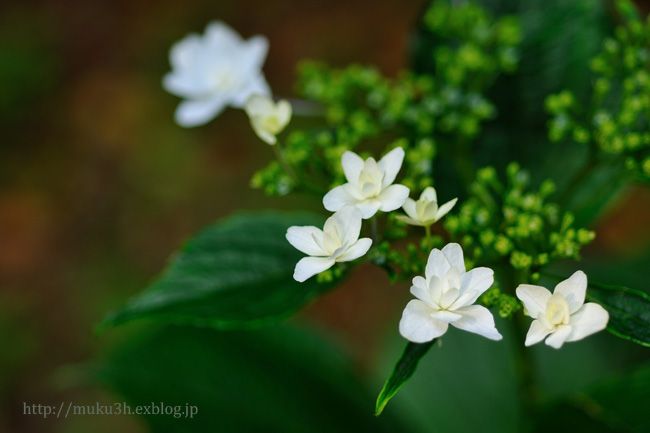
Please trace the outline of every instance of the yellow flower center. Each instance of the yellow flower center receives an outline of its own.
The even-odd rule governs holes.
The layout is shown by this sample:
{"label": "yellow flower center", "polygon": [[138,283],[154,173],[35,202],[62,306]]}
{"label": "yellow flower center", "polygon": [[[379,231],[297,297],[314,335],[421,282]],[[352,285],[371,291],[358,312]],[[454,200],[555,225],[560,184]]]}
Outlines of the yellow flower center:
{"label": "yellow flower center", "polygon": [[557,327],[569,324],[570,313],[569,312],[569,307],[564,297],[559,294],[553,294],[548,300],[544,317],[551,327]]}

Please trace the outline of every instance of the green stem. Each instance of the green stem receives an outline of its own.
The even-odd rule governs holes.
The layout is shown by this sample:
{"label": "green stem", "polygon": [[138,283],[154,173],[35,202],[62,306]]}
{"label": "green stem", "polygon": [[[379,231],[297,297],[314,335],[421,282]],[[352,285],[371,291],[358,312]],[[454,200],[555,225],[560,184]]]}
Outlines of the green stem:
{"label": "green stem", "polygon": [[431,229],[430,225],[426,225],[424,226],[425,232],[425,239],[428,246],[431,236]]}
{"label": "green stem", "polygon": [[[524,346],[524,342],[526,337],[528,326],[527,321],[522,312],[515,315],[513,322],[514,331],[517,337],[515,365],[518,379],[518,391],[522,407],[522,412],[520,432],[527,432],[532,430],[532,421],[535,414],[536,404],[538,399],[534,373],[534,361],[530,349]],[[527,281],[528,278],[524,275],[518,276],[515,270],[507,266],[504,270],[504,290],[510,288],[513,293],[519,281]]]}
{"label": "green stem", "polygon": [[287,98],[292,107],[292,111],[293,115],[297,116],[310,117],[324,117],[325,113],[325,108],[322,104],[315,102],[307,100],[294,98]]}
{"label": "green stem", "polygon": [[370,219],[371,225],[371,235],[373,242],[375,245],[378,241],[378,234],[377,219],[376,215]]}
{"label": "green stem", "polygon": [[291,165],[286,160],[280,147],[280,141],[276,144],[271,146],[275,155],[276,159],[284,171],[293,181],[297,188],[317,196],[322,196],[325,192],[302,177],[298,175]]}
{"label": "green stem", "polygon": [[532,422],[536,407],[535,406],[538,399],[534,376],[534,361],[530,349],[524,346],[528,325],[527,321],[523,314],[517,314],[513,322],[517,338],[516,366],[518,378],[518,386],[520,399],[522,406],[522,415],[520,432],[526,432],[531,430]]}
{"label": "green stem", "polygon": [[295,172],[291,166],[287,163],[282,152],[280,148],[280,144],[279,142],[276,144],[271,146],[274,152],[276,158],[278,162],[286,173],[291,177],[297,182],[298,180],[297,176]]}

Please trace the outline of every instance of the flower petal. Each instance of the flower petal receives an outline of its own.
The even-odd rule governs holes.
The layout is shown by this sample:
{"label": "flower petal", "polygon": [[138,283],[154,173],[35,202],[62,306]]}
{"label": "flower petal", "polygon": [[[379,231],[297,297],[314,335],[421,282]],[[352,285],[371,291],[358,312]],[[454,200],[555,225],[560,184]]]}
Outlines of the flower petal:
{"label": "flower petal", "polygon": [[428,283],[429,291],[433,306],[434,305],[440,307],[442,297],[443,293],[447,288],[447,281],[446,277],[439,277],[435,275],[431,275],[428,279]]}
{"label": "flower petal", "polygon": [[362,222],[361,212],[355,206],[346,206],[327,219],[324,229],[325,231],[334,230],[339,238],[342,245],[346,244],[350,245],[358,240],[359,238]]}
{"label": "flower petal", "polygon": [[425,200],[429,202],[437,202],[437,195],[436,191],[434,187],[428,187],[423,190],[423,191],[420,196],[420,200]]}
{"label": "flower petal", "polygon": [[417,226],[425,226],[422,222],[414,220],[408,216],[404,215],[397,215],[396,217],[398,220],[410,225]]}
{"label": "flower petal", "polygon": [[367,201],[356,202],[355,205],[360,211],[363,219],[368,219],[375,215],[379,209],[381,204],[378,200],[365,200]]}
{"label": "flower petal", "polygon": [[480,295],[490,288],[494,282],[494,273],[492,269],[485,267],[479,267],[462,274],[461,279],[461,289],[459,297],[450,308],[455,309],[474,304]]}
{"label": "flower petal", "polygon": [[190,34],[174,44],[170,51],[170,64],[174,70],[185,70],[190,68],[194,60],[199,56],[202,46],[202,37],[196,34]]}
{"label": "flower petal", "polygon": [[288,228],[286,235],[286,238],[293,247],[306,254],[312,256],[325,256],[326,254],[321,245],[322,245],[323,232],[315,226],[293,226]]}
{"label": "flower petal", "polygon": [[410,288],[410,293],[422,301],[428,304],[432,303],[431,297],[431,293],[428,286],[426,279],[421,276],[417,276],[412,279],[412,285]]}
{"label": "flower petal", "polygon": [[372,244],[372,239],[368,238],[361,238],[351,245],[343,254],[336,258],[336,262],[342,262],[351,261],[356,259],[366,254],[370,248]]}
{"label": "flower petal", "polygon": [[444,278],[451,267],[445,255],[438,249],[434,249],[430,252],[425,270],[425,276],[428,278],[435,276],[439,278]]}
{"label": "flower petal", "polygon": [[251,124],[256,135],[263,141],[270,145],[275,145],[277,141],[277,137],[264,128],[259,122],[255,120],[251,120]]}
{"label": "flower petal", "polygon": [[378,200],[381,202],[380,209],[384,212],[388,212],[393,211],[401,207],[405,202],[409,194],[409,190],[406,186],[398,184],[387,186],[378,196]]}
{"label": "flower petal", "polygon": [[462,316],[461,318],[451,323],[451,324],[457,328],[480,335],[492,340],[501,340],[503,337],[498,331],[495,326],[494,317],[488,309],[479,305],[472,305],[454,311]]}
{"label": "flower petal", "polygon": [[266,58],[268,51],[269,43],[267,38],[263,36],[255,36],[250,38],[241,45],[240,52],[243,57],[242,62],[242,67],[256,72],[261,69]]}
{"label": "flower petal", "polygon": [[266,116],[273,112],[275,107],[272,99],[264,95],[259,94],[255,94],[250,96],[246,102],[245,106],[245,110],[248,116],[252,118],[262,116]]}
{"label": "flower petal", "polygon": [[170,93],[180,97],[188,98],[190,99],[195,98],[199,99],[205,95],[206,89],[201,80],[197,80],[187,74],[182,72],[175,71],[164,75],[162,84],[164,89]]}
{"label": "flower petal", "polygon": [[544,339],[544,338],[553,331],[545,327],[541,320],[533,320],[527,333],[525,342],[525,346],[530,346],[536,344]]}
{"label": "flower petal", "polygon": [[577,341],[606,328],[609,318],[608,312],[601,306],[595,303],[586,303],[574,314],[570,317],[570,323],[572,331],[566,341]]}
{"label": "flower petal", "polygon": [[261,72],[257,72],[245,81],[242,86],[235,91],[235,93],[231,94],[229,103],[232,107],[239,108],[243,108],[248,100],[253,95],[262,95],[269,96],[271,92],[269,86]]}
{"label": "flower petal", "polygon": [[462,318],[462,315],[456,312],[445,310],[438,310],[431,313],[431,317],[437,320],[448,323],[452,323]]}
{"label": "flower petal", "polygon": [[382,186],[385,187],[393,183],[402,165],[405,154],[404,150],[400,147],[397,147],[382,157],[378,164],[384,175],[382,182]]}
{"label": "flower petal", "polygon": [[567,340],[572,330],[571,326],[565,325],[558,328],[544,341],[547,345],[557,349],[561,348],[562,346]]}
{"label": "flower petal", "polygon": [[422,343],[430,341],[444,334],[448,328],[448,324],[434,319],[430,316],[432,309],[420,300],[411,300],[406,306],[403,312],[399,325],[399,331],[402,336],[408,340],[415,343]]}
{"label": "flower petal", "polygon": [[277,119],[281,126],[281,129],[284,129],[291,119],[292,115],[292,106],[290,102],[286,100],[279,100],[276,105]]}
{"label": "flower petal", "polygon": [[448,243],[442,250],[442,252],[451,266],[457,269],[460,274],[464,273],[466,268],[465,267],[464,258],[462,249],[460,245],[456,243]]}
{"label": "flower petal", "polygon": [[334,212],[339,210],[346,206],[356,204],[356,199],[349,193],[347,184],[335,187],[323,196],[323,204],[326,210]]}
{"label": "flower petal", "polygon": [[438,208],[438,210],[436,214],[436,220],[440,220],[442,218],[453,208],[457,201],[457,197],[447,202]]}
{"label": "flower petal", "polygon": [[206,123],[215,117],[224,109],[226,102],[221,95],[209,99],[195,100],[182,101],[177,108],[175,115],[176,122],[181,126],[188,127],[198,126]]}
{"label": "flower petal", "polygon": [[293,277],[297,282],[303,282],[311,277],[328,269],[333,266],[335,262],[333,258],[329,257],[304,257],[295,266]]}
{"label": "flower petal", "polygon": [[418,218],[417,212],[416,209],[416,203],[413,199],[409,198],[407,198],[402,206],[402,207],[407,215],[413,220],[417,220]]}
{"label": "flower petal", "polygon": [[341,158],[341,164],[346,178],[348,182],[355,184],[359,181],[359,176],[361,171],[364,167],[364,160],[360,156],[355,153],[350,151],[346,151]]}
{"label": "flower petal", "polygon": [[216,46],[227,45],[235,46],[242,42],[241,36],[225,23],[219,20],[213,20],[206,26],[205,35],[205,41],[209,44]]}
{"label": "flower petal", "polygon": [[541,286],[525,284],[520,284],[516,290],[516,296],[523,302],[527,315],[535,319],[545,312],[547,302],[551,295],[550,291]]}
{"label": "flower petal", "polygon": [[574,273],[567,279],[557,284],[554,290],[554,293],[560,294],[564,297],[568,304],[570,313],[572,314],[582,307],[584,303],[587,287],[587,277],[584,272],[579,270]]}

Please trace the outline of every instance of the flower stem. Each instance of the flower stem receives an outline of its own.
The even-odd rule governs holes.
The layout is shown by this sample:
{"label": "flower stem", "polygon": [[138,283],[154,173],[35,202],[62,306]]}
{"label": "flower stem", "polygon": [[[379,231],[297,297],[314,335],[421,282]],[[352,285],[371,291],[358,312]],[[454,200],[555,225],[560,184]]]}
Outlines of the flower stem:
{"label": "flower stem", "polygon": [[285,172],[297,182],[298,180],[295,172],[291,166],[287,163],[282,152],[280,148],[280,143],[278,142],[277,144],[270,146],[272,147],[278,162],[282,167]]}
{"label": "flower stem", "polygon": [[523,314],[517,314],[513,322],[517,336],[516,368],[518,377],[518,390],[522,408],[521,427],[519,431],[523,432],[530,431],[534,414],[536,409],[537,393],[534,377],[534,361],[529,348],[525,347],[523,343],[525,339],[527,331],[527,325],[526,320]]}
{"label": "flower stem", "polygon": [[431,227],[430,225],[426,225],[424,226],[425,232],[425,241],[428,246],[431,238]]}
{"label": "flower stem", "polygon": [[378,242],[378,233],[377,220],[376,216],[375,216],[370,219],[371,225],[371,235],[373,242],[374,243]]}
{"label": "flower stem", "polygon": [[[534,373],[534,361],[529,348],[525,347],[524,342],[526,337],[528,324],[526,319],[522,313],[516,314],[512,323],[517,340],[516,345],[515,362],[515,366],[518,379],[518,389],[519,399],[521,403],[522,415],[520,421],[519,432],[531,432],[533,419],[536,409],[536,404],[538,399]],[[507,267],[504,270],[504,290],[510,288],[513,292],[519,281],[528,281],[527,275],[518,275],[514,269]]]}
{"label": "flower stem", "polygon": [[312,101],[294,98],[288,98],[287,100],[290,102],[292,109],[293,114],[297,116],[310,117],[323,117],[325,113],[324,107],[320,104]]}

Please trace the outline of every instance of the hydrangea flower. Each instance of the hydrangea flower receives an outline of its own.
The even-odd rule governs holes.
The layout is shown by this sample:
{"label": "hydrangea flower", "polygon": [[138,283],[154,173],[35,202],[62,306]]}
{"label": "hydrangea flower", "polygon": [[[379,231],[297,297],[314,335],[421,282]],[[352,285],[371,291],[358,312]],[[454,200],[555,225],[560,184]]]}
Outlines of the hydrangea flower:
{"label": "hydrangea flower", "polygon": [[264,95],[253,95],[248,100],[245,107],[246,112],[248,115],[255,133],[264,141],[269,144],[274,145],[277,140],[276,136],[284,129],[291,119],[292,113],[292,108],[290,103],[285,100],[281,100],[276,103],[269,97]]}
{"label": "hydrangea flower", "polygon": [[576,271],[572,276],[556,285],[553,294],[545,288],[540,286],[524,284],[519,285],[516,290],[517,297],[521,300],[524,305],[526,314],[534,319],[526,336],[525,345],[530,346],[537,343],[546,338],[545,343],[554,348],[558,349],[566,342],[577,341],[602,330],[606,327],[609,317],[608,312],[601,306],[595,303],[584,303],[587,287],[587,278],[584,272]]}
{"label": "hydrangea flower", "polygon": [[171,93],[185,99],[178,107],[175,114],[176,121],[179,125],[189,127],[204,124],[215,117],[227,106],[242,108],[250,96],[254,94],[269,95],[270,91],[261,70],[268,51],[268,41],[260,35],[244,40],[232,29],[223,22],[215,21],[208,25],[203,35],[191,34],[173,45],[170,52],[170,62],[173,70],[163,78],[163,87]]}
{"label": "hydrangea flower", "polygon": [[437,194],[435,188],[431,187],[426,187],[417,201],[408,197],[402,206],[407,215],[400,215],[396,217],[400,220],[411,225],[427,227],[437,222],[451,210],[457,202],[457,197],[438,207]]}
{"label": "hydrangea flower", "polygon": [[388,153],[378,162],[372,157],[364,160],[354,152],[348,151],[342,155],[342,167],[348,183],[335,187],[324,196],[323,201],[324,207],[330,211],[336,211],[350,205],[357,207],[360,211],[363,219],[370,219],[378,210],[389,212],[397,209],[403,205],[409,194],[409,190],[406,186],[393,183],[401,167],[404,157],[404,149],[397,147]]}
{"label": "hydrangea flower", "polygon": [[493,316],[487,308],[474,304],[480,295],[484,293],[494,282],[493,270],[482,266],[466,272],[462,248],[457,243],[449,243],[442,250],[433,249],[429,256],[425,271],[425,276],[416,276],[412,281],[411,292],[417,299],[411,300],[404,310],[399,326],[400,334],[409,341],[417,343],[428,342],[446,333],[450,324],[460,329],[481,335],[491,340],[501,340],[502,336],[496,329]]}
{"label": "hydrangea flower", "polygon": [[366,254],[373,241],[369,238],[359,238],[362,220],[359,210],[353,207],[345,207],[326,220],[323,230],[313,226],[293,226],[288,229],[286,237],[290,244],[300,251],[310,256],[302,259],[296,264],[293,277],[297,282],[304,282],[309,278],[330,268],[337,262],[345,262],[354,260]]}

